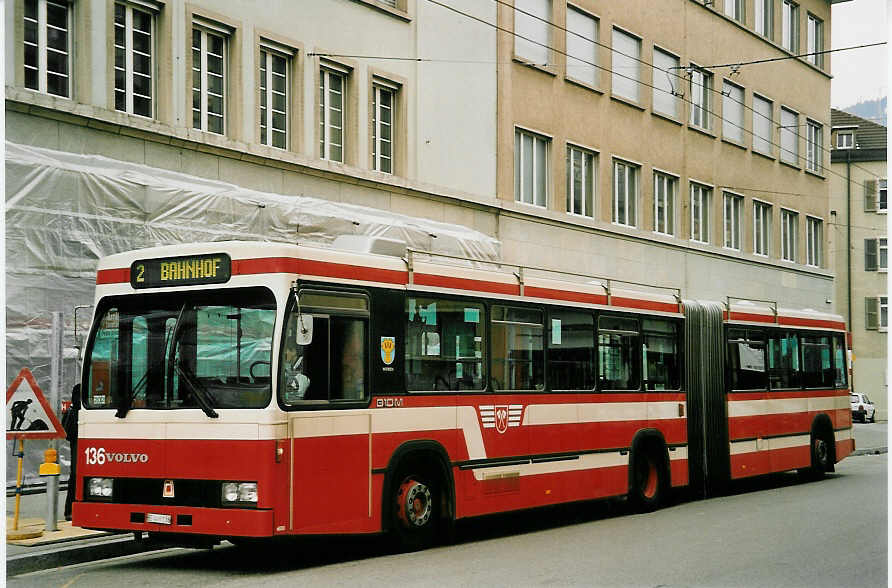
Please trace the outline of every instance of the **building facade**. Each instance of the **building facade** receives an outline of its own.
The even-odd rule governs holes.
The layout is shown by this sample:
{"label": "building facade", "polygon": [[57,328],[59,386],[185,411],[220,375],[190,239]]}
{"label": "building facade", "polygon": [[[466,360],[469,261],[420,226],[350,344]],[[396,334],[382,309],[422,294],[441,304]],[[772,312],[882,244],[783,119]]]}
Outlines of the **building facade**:
{"label": "building facade", "polygon": [[851,332],[854,356],[853,369],[853,389],[868,396],[877,406],[877,419],[888,420],[887,352],[888,348],[888,265],[887,128],[872,121],[834,109],[831,114],[832,122],[832,169],[836,172],[831,179],[831,216],[834,227],[832,245],[836,277],[837,310],[846,317]]}
{"label": "building facade", "polygon": [[723,299],[727,296],[773,300],[783,305],[833,310],[832,268],[827,263],[830,62],[820,51],[830,45],[830,0],[719,0],[706,4],[689,0],[611,2],[606,0],[346,0],[253,3],[201,0],[16,0],[6,3],[7,139],[15,143],[77,153],[91,153],[280,194],[312,195],[469,226],[500,239],[506,261],[681,288],[685,297]]}

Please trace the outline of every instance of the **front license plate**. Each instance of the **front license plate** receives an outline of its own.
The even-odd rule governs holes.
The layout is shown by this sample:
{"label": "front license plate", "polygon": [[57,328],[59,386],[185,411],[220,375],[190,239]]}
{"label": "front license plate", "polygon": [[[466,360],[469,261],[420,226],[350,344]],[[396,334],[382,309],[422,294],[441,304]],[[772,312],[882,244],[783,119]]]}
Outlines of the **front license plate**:
{"label": "front license plate", "polygon": [[152,523],[170,525],[172,520],[171,515],[163,514],[158,514],[148,513],[146,516],[146,523]]}

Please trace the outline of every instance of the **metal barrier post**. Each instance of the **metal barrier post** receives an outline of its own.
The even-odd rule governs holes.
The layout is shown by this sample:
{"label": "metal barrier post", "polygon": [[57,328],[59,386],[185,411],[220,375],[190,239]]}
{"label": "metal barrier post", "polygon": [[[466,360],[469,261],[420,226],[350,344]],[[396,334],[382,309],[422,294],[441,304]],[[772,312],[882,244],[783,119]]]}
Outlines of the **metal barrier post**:
{"label": "metal barrier post", "polygon": [[[61,402],[61,395],[63,356],[63,321],[61,312],[52,312],[52,327],[50,343],[51,373],[51,388],[49,402],[53,411],[58,415],[60,410]],[[46,531],[57,531],[57,512],[59,476],[50,474],[47,478],[47,508]],[[54,439],[50,443],[50,449],[58,451],[58,441]]]}

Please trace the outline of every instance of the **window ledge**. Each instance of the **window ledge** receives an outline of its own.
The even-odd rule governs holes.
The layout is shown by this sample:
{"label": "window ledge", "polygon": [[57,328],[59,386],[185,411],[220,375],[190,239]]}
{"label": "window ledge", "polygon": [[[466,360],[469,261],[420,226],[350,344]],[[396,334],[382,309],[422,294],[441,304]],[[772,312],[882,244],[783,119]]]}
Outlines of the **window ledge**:
{"label": "window ledge", "polygon": [[411,16],[405,11],[391,7],[381,2],[373,0],[352,0],[355,2],[369,7],[394,17],[405,22],[411,22],[412,20]]}
{"label": "window ledge", "polygon": [[552,69],[555,66],[551,65],[543,65],[532,62],[525,59],[521,57],[514,55],[512,59],[514,62],[518,64],[554,77],[557,75]]}
{"label": "window ledge", "polygon": [[819,172],[812,171],[812,170],[807,169],[805,170],[806,174],[807,174],[823,180],[827,179],[825,175]]}
{"label": "window ledge", "polygon": [[722,137],[721,141],[725,144],[741,149],[745,151],[749,148],[741,143],[735,140],[726,137]]}
{"label": "window ledge", "polygon": [[631,225],[622,223],[616,221],[612,221],[611,224],[614,226],[629,230],[636,230],[639,228],[635,225]]}
{"label": "window ledge", "polygon": [[617,95],[611,92],[610,97],[613,100],[626,105],[634,108],[643,112],[647,109],[639,103],[628,98]]}
{"label": "window ledge", "polygon": [[798,171],[802,171],[802,169],[798,164],[780,159],[780,163],[784,165],[792,168]]}
{"label": "window ledge", "polygon": [[671,115],[652,110],[651,113],[652,115],[665,121],[673,123],[679,126],[684,126],[684,122],[681,120]]}
{"label": "window ledge", "polygon": [[777,158],[772,154],[763,152],[755,149],[753,149],[752,152],[754,154],[772,161],[776,161]]}
{"label": "window ledge", "polygon": [[710,129],[691,124],[688,124],[687,128],[707,136],[713,139],[717,139],[718,138],[714,131],[710,130]]}
{"label": "window ledge", "polygon": [[565,75],[564,78],[565,81],[576,86],[589,90],[600,95],[604,94],[603,90],[596,86],[594,86],[588,83]]}

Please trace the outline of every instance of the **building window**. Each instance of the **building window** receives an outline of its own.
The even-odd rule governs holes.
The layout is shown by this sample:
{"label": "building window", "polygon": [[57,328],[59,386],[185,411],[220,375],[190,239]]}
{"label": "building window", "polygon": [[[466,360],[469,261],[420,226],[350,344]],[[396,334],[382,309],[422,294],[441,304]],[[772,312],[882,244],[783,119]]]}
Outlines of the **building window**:
{"label": "building window", "polygon": [[597,45],[599,30],[599,23],[597,19],[571,6],[567,6],[567,13],[566,42],[567,48],[567,76],[594,87],[598,85],[597,66]]}
{"label": "building window", "polygon": [[613,197],[613,213],[612,218],[613,222],[624,226],[635,227],[637,223],[637,206],[639,171],[639,166],[618,160],[614,160]]}
{"label": "building window", "polygon": [[710,126],[710,118],[711,98],[713,83],[713,78],[712,74],[692,66],[690,75],[691,117],[690,121],[691,125],[709,130]]}
{"label": "building window", "polygon": [[397,87],[390,84],[386,84],[378,80],[373,86],[372,125],[373,169],[385,173],[393,173],[394,145],[394,117],[396,101]]}
{"label": "building window", "polygon": [[786,261],[790,261],[795,262],[798,236],[798,213],[791,211],[781,209],[781,258]]}
{"label": "building window", "polygon": [[888,259],[887,238],[880,238],[878,239],[865,239],[865,271],[888,271]]}
{"label": "building window", "polygon": [[514,17],[514,50],[516,57],[537,65],[546,66],[550,63],[550,24],[552,13],[551,0],[515,0]]}
{"label": "building window", "polygon": [[806,169],[816,173],[822,173],[823,145],[823,126],[811,121],[807,121],[806,150]]}
{"label": "building window", "polygon": [[823,262],[823,220],[811,217],[806,217],[807,222],[806,226],[807,230],[806,241],[806,262],[808,266],[821,267]]}
{"label": "building window", "polygon": [[773,37],[773,19],[774,7],[773,0],[754,0],[755,24],[756,33],[770,39]]}
{"label": "building window", "polygon": [[838,131],[836,137],[836,149],[852,149],[854,146],[854,131]]}
{"label": "building window", "polygon": [[771,205],[756,201],[754,203],[753,250],[755,254],[763,256],[768,256],[770,252],[771,230]]}
{"label": "building window", "polygon": [[678,116],[679,95],[684,91],[679,86],[680,81],[679,72],[679,58],[667,52],[655,47],[653,55],[653,111],[668,115],[674,118]]}
{"label": "building window", "polygon": [[793,53],[797,53],[799,49],[799,5],[789,0],[783,0],[782,13],[782,46],[789,51]]}
{"label": "building window", "polygon": [[886,331],[888,327],[888,296],[881,296],[879,297],[871,297],[865,298],[865,307],[866,313],[865,324],[865,328],[869,330],[875,330]]}
{"label": "building window", "polygon": [[70,97],[71,46],[70,31],[71,12],[67,2],[50,0],[24,0],[24,69],[25,87],[37,91],[64,97]]}
{"label": "building window", "polygon": [[641,43],[640,39],[614,27],[612,39],[612,94],[635,102],[639,102],[640,60],[640,53]]}
{"label": "building window", "polygon": [[881,179],[877,181],[878,185],[877,211],[883,212],[887,211],[887,179]]}
{"label": "building window", "polygon": [[781,107],[781,125],[780,132],[781,160],[790,163],[794,165],[798,165],[798,114],[794,111]]}
{"label": "building window", "polygon": [[260,55],[260,140],[262,144],[282,149],[287,149],[288,143],[288,73],[290,58],[284,54],[261,46]]}
{"label": "building window", "polygon": [[732,193],[725,192],[723,196],[724,204],[724,246],[729,249],[740,250],[741,234],[741,217],[743,201],[743,197]]}
{"label": "building window", "polygon": [[691,182],[691,240],[703,243],[709,243],[710,215],[710,210],[711,188]]}
{"label": "building window", "polygon": [[515,201],[542,207],[547,206],[548,182],[548,160],[550,139],[540,135],[516,129],[515,134]]}
{"label": "building window", "polygon": [[744,89],[727,81],[723,83],[723,105],[722,109],[723,127],[722,133],[724,138],[740,143],[744,143]]}
{"label": "building window", "polygon": [[754,94],[753,99],[753,149],[759,152],[770,156],[773,155],[772,133],[773,125],[773,103],[769,100]]}
{"label": "building window", "polygon": [[588,150],[568,145],[567,152],[567,211],[572,214],[594,217],[594,195],[595,183],[594,179],[597,162],[597,155]]}
{"label": "building window", "polygon": [[739,22],[744,22],[744,4],[743,0],[724,0],[724,9],[725,15]]}
{"label": "building window", "polygon": [[818,67],[823,68],[823,40],[823,21],[813,15],[809,14],[807,24],[807,60]]}
{"label": "building window", "polygon": [[346,76],[347,72],[323,67],[320,71],[319,117],[320,123],[320,158],[327,160],[344,163],[345,136],[344,138]]}
{"label": "building window", "polygon": [[127,4],[115,3],[114,37],[115,51],[115,110],[151,118],[153,114],[153,31],[153,14],[145,10]]}
{"label": "building window", "polygon": [[227,38],[220,33],[202,28],[193,28],[192,35],[193,112],[193,128],[218,134],[224,134],[225,67]]}
{"label": "building window", "polygon": [[678,186],[678,178],[659,172],[654,172],[654,232],[669,235],[675,235],[675,203]]}

